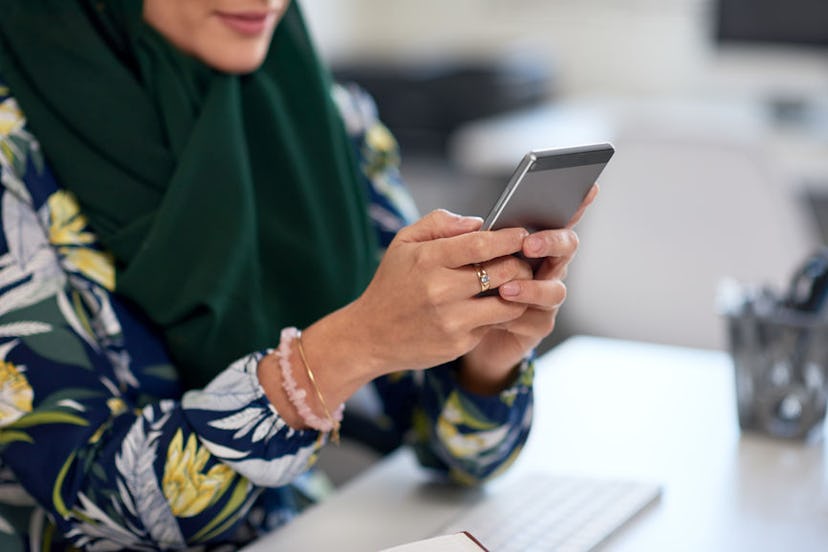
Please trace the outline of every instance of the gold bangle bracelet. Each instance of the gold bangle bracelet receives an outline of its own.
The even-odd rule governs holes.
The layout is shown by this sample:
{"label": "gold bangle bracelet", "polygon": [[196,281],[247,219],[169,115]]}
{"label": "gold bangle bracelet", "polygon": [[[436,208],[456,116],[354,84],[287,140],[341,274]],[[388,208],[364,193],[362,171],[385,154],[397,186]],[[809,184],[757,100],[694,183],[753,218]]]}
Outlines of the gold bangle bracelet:
{"label": "gold bangle bracelet", "polygon": [[297,347],[308,377],[327,418],[332,426],[331,437],[332,443],[339,444],[340,440],[340,423],[334,419],[327,405],[308,362],[303,345],[301,331],[296,338]]}

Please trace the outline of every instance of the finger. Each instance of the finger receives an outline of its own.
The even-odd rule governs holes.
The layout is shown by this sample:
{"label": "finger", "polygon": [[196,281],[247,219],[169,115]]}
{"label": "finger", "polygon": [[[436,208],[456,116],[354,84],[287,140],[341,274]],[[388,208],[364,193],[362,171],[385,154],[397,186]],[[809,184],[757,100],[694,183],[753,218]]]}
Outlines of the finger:
{"label": "finger", "polygon": [[548,279],[558,279],[562,280],[566,278],[568,272],[568,268],[576,253],[572,253],[571,255],[558,257],[551,256],[542,259],[541,262],[535,265],[535,269],[534,278],[539,280]]}
{"label": "finger", "polygon": [[400,230],[397,235],[398,240],[406,242],[423,242],[443,238],[450,238],[478,230],[482,224],[482,218],[463,216],[442,209],[438,209],[431,212],[416,222]]}
{"label": "finger", "polygon": [[507,301],[524,304],[540,310],[550,311],[559,308],[566,298],[567,292],[565,284],[560,279],[542,280],[514,280],[502,285],[498,289],[501,298]]}
{"label": "finger", "polygon": [[501,324],[496,328],[507,331],[528,341],[537,343],[552,332],[555,326],[558,309],[554,309],[549,311],[537,309],[527,309],[521,316],[513,320]]}
{"label": "finger", "polygon": [[[471,271],[475,278],[464,277],[469,283],[468,287],[464,287],[464,292],[463,296],[468,297],[485,291],[490,288],[494,289],[507,282],[517,279],[531,280],[534,276],[532,268],[529,264],[511,255],[509,255],[484,263],[479,263],[462,269],[463,272]],[[488,282],[488,286],[484,285],[484,279]]]}
{"label": "finger", "polygon": [[513,321],[523,315],[527,309],[527,305],[515,302],[504,301],[496,296],[473,298],[457,303],[455,307],[448,310],[450,316],[454,316],[460,325],[467,331],[473,331],[479,328],[488,328]]}
{"label": "finger", "polygon": [[434,245],[438,248],[436,252],[443,261],[444,266],[455,268],[481,263],[500,257],[511,255],[521,250],[524,240],[528,236],[528,232],[522,228],[507,228],[494,231],[474,232],[456,236],[450,239],[444,240]]}
{"label": "finger", "polygon": [[572,258],[565,259],[550,257],[543,260],[543,262],[535,269],[534,278],[537,280],[552,280],[556,279],[561,280],[565,280],[568,273],[568,268]]}
{"label": "finger", "polygon": [[558,229],[556,230],[548,230],[535,232],[526,238],[522,246],[522,252],[528,258],[535,258],[552,257],[566,259],[571,259],[575,254],[579,245],[579,238],[573,229]]}
{"label": "finger", "polygon": [[573,228],[582,218],[587,208],[595,199],[599,191],[599,188],[597,184],[593,184],[589,191],[585,197],[579,208],[570,220],[566,226],[568,228]]}

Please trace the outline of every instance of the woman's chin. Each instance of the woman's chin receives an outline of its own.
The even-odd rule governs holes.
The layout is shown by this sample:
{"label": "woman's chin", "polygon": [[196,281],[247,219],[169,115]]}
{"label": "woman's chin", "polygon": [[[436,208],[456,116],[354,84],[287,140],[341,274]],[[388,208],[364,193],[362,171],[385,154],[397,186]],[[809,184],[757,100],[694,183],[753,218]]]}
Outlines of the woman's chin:
{"label": "woman's chin", "polygon": [[228,50],[213,52],[200,52],[196,53],[196,57],[209,66],[219,71],[231,74],[245,74],[253,72],[261,66],[267,54],[267,48],[260,48],[256,49],[248,48],[240,52],[228,51]]}

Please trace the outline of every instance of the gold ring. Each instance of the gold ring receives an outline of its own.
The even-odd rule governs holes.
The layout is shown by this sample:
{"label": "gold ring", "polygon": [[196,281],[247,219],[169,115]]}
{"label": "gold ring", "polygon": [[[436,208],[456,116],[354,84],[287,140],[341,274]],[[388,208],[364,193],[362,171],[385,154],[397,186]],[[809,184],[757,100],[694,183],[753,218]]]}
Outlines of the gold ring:
{"label": "gold ring", "polygon": [[481,290],[481,293],[485,292],[490,289],[491,284],[489,276],[485,269],[479,264],[475,262],[474,266],[479,282]]}

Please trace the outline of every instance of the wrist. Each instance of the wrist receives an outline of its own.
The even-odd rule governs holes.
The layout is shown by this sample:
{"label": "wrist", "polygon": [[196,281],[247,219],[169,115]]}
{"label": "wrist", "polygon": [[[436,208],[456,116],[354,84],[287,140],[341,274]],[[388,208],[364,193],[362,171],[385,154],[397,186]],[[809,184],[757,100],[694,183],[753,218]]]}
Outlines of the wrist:
{"label": "wrist", "polygon": [[467,355],[458,359],[457,380],[461,388],[470,393],[485,396],[491,396],[496,395],[512,386],[518,377],[522,363],[518,363],[506,369],[484,368]]}
{"label": "wrist", "polygon": [[324,370],[328,368],[335,370],[339,385],[345,385],[354,391],[366,383],[390,371],[386,367],[389,363],[383,358],[379,344],[381,339],[371,327],[369,317],[361,312],[357,303],[351,303],[337,310],[306,328],[303,332],[303,340],[306,352],[311,358],[310,362]]}
{"label": "wrist", "polygon": [[275,354],[268,354],[260,359],[257,369],[258,380],[267,398],[287,425],[294,429],[303,429],[307,427],[298,411],[291,402],[284,389],[282,382],[282,376],[278,358]]}
{"label": "wrist", "polygon": [[261,385],[274,408],[290,427],[297,429],[309,428],[324,432],[332,432],[333,441],[338,443],[340,426],[346,395],[341,399],[336,395],[329,397],[340,402],[332,403],[320,389],[319,382],[304,350],[302,332],[293,326],[281,330],[279,345],[259,361],[257,374]]}
{"label": "wrist", "polygon": [[[377,377],[394,370],[393,363],[383,360],[378,344],[380,340],[356,304],[352,303],[319,320],[302,331],[302,337],[305,359],[300,356],[298,349],[292,348],[290,359],[297,386],[314,395],[314,389],[303,368],[306,362],[315,375],[315,384],[327,405],[340,405],[361,387]],[[308,427],[284,389],[284,380],[277,356],[270,353],[259,362],[258,372],[259,380],[268,398],[288,425],[296,430]]]}

